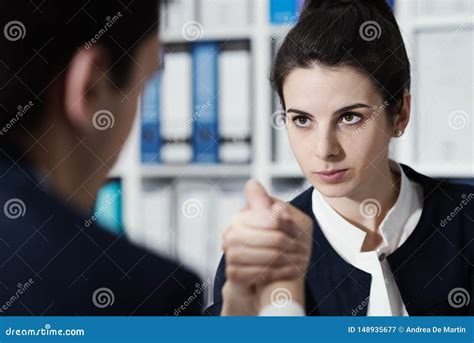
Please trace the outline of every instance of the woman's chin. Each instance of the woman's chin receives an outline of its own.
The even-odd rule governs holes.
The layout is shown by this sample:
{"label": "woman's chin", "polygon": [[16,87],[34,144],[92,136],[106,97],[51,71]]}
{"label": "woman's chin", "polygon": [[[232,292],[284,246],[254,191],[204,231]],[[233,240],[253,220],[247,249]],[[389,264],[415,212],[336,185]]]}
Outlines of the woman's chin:
{"label": "woman's chin", "polygon": [[355,187],[352,180],[346,180],[342,182],[334,183],[324,183],[314,179],[310,180],[315,189],[319,192],[324,196],[330,198],[335,198],[346,197],[353,193]]}

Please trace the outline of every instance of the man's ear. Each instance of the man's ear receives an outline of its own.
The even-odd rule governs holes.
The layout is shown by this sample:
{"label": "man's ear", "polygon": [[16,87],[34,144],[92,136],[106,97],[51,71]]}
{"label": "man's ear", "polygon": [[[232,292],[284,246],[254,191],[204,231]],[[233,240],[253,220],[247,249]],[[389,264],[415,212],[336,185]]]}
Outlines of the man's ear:
{"label": "man's ear", "polygon": [[98,46],[94,46],[88,49],[81,49],[76,52],[68,67],[65,78],[64,85],[64,103],[66,116],[75,129],[88,131],[93,129],[92,120],[93,114],[98,110],[102,109],[107,102],[107,97],[110,92],[110,87],[108,79],[103,75],[107,69],[107,61],[105,51]]}

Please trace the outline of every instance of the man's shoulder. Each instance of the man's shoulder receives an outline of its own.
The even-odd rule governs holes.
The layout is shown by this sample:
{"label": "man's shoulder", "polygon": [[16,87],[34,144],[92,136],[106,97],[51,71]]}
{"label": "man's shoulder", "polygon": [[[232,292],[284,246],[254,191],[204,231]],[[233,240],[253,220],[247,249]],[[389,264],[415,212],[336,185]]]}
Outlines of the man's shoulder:
{"label": "man's shoulder", "polygon": [[[0,200],[5,204],[12,199],[0,217],[0,225],[1,241],[4,246],[0,251],[0,258],[3,288],[14,291],[18,286],[30,280],[35,283],[22,298],[22,302],[33,313],[41,313],[49,315],[171,315],[190,297],[196,300],[179,314],[198,314],[202,296],[202,289],[196,293],[196,288],[200,286],[199,278],[184,266],[165,257],[156,255],[128,240],[125,234],[117,237],[96,224],[85,225],[87,218],[83,218],[66,205],[52,197],[39,191],[27,194],[20,192],[7,194],[0,191]],[[100,294],[104,290],[110,293],[116,305],[103,307],[94,305],[94,295]],[[7,314],[27,314],[21,306],[11,306]],[[4,297],[11,297],[8,291]]]}

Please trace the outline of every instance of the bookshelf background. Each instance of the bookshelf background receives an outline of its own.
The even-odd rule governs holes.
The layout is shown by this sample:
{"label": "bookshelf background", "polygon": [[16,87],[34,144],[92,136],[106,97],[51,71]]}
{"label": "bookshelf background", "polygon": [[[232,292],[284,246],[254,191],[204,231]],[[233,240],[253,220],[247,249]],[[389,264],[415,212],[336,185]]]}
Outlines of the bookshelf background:
{"label": "bookshelf background", "polygon": [[[221,49],[230,44],[241,44],[250,55],[251,121],[251,157],[249,163],[207,164],[144,164],[140,162],[141,124],[139,115],[118,163],[111,172],[111,178],[122,181],[122,218],[126,233],[131,239],[153,250],[181,261],[199,272],[203,280],[212,279],[220,256],[220,234],[230,220],[231,213],[243,204],[243,186],[249,178],[257,179],[274,194],[288,200],[308,186],[294,158],[286,151],[284,159],[278,158],[278,149],[285,141],[284,132],[271,126],[271,117],[278,109],[268,78],[273,55],[277,44],[283,39],[297,17],[288,17],[280,24],[271,23],[271,0],[241,0],[247,7],[248,17],[244,26],[210,25],[202,24],[202,36],[191,41],[178,29],[166,29],[167,19],[163,18],[160,38],[166,49],[188,49],[190,44],[210,41],[219,43]],[[474,127],[473,118],[474,70],[473,33],[474,3],[470,0],[397,0],[394,5],[395,13],[405,39],[412,66],[413,90],[412,117],[409,128],[403,137],[395,141],[391,151],[392,158],[413,167],[417,171],[435,177],[474,180]],[[427,83],[419,77],[427,75],[422,64],[427,58],[418,50],[430,33],[442,33],[446,35],[438,37],[439,46],[433,59],[443,61],[461,53],[470,64],[450,66],[450,71],[457,70],[456,77],[439,86],[441,95],[444,89],[454,88],[463,95],[463,103],[448,91],[441,101],[450,112],[443,115],[435,111],[429,121],[439,124],[431,129],[432,136],[424,135],[427,112],[432,109],[418,95],[423,93],[419,86]],[[423,153],[438,138],[440,127],[446,131],[448,114],[457,111],[463,121],[463,128],[449,135],[451,150],[462,146],[463,156],[449,162],[440,152],[436,164]],[[192,218],[181,203],[193,199],[198,208],[199,217]],[[200,1],[180,1],[194,4],[193,12],[199,12]],[[153,188],[162,194],[149,202]],[[177,8],[164,9],[164,17],[176,15],[169,13]],[[204,260],[200,254],[212,256]],[[171,224],[161,228],[157,232],[159,225]],[[184,230],[179,224],[190,226]],[[213,6],[213,1],[208,1],[208,6]],[[466,40],[459,46],[460,38]],[[457,76],[465,77],[461,82]],[[145,229],[144,224],[152,226]]]}

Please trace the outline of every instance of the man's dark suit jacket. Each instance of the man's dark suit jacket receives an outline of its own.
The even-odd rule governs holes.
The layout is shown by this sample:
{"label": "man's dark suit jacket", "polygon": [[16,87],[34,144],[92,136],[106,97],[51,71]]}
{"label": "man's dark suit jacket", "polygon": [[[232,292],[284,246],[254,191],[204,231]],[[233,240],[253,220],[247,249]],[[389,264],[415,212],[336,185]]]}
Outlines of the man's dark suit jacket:
{"label": "man's dark suit jacket", "polygon": [[114,236],[95,224],[88,225],[85,218],[44,189],[44,185],[19,152],[4,139],[0,140],[0,315],[200,315],[202,307],[202,288],[196,275],[177,264],[148,252],[130,243],[123,237]]}

